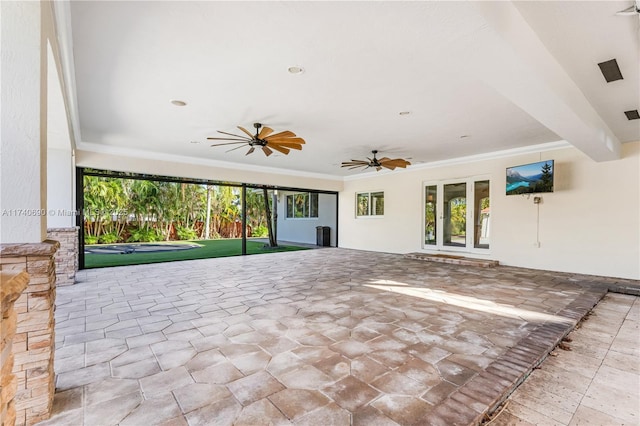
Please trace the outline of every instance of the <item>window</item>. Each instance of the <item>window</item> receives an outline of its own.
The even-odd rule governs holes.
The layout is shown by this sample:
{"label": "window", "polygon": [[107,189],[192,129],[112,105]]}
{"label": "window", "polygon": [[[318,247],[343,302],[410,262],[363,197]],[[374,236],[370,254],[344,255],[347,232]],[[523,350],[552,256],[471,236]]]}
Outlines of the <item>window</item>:
{"label": "window", "polygon": [[286,196],[286,218],[318,218],[318,193],[297,193]]}
{"label": "window", "polygon": [[356,193],[356,216],[384,216],[384,192],[372,192],[370,193]]}

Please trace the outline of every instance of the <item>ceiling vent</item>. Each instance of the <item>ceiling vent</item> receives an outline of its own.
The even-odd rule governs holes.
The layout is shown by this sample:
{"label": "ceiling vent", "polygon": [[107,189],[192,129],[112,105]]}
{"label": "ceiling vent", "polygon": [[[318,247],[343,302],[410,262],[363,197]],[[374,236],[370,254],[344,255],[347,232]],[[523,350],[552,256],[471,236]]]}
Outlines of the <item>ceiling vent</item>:
{"label": "ceiling vent", "polygon": [[633,120],[640,119],[640,115],[637,109],[636,110],[626,111],[624,112],[628,120]]}
{"label": "ceiling vent", "polygon": [[614,81],[623,79],[621,72],[617,63],[616,59],[611,59],[611,60],[600,63],[598,65],[605,79],[608,83]]}

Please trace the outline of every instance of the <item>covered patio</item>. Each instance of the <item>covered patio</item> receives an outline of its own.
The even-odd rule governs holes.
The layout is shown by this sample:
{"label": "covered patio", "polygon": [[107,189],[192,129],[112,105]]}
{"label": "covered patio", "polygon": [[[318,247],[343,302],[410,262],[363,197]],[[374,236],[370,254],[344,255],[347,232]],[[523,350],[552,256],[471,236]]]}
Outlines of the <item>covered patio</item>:
{"label": "covered patio", "polygon": [[57,379],[53,415],[45,424],[193,424],[264,424],[352,425],[472,424],[498,405],[607,291],[603,282],[589,277],[508,267],[483,268],[425,262],[397,255],[342,249],[328,249],[233,258],[202,260],[79,271],[77,284],[57,289],[55,370]]}

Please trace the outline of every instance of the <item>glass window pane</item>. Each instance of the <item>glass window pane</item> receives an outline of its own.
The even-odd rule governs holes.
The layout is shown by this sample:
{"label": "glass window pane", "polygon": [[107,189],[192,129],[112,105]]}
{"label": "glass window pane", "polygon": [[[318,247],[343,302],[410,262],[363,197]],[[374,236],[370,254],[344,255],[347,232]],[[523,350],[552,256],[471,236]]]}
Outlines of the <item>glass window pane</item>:
{"label": "glass window pane", "polygon": [[375,193],[371,193],[371,215],[384,215],[384,192],[377,192]]}
{"label": "glass window pane", "polygon": [[458,183],[454,184],[444,184],[444,196],[443,214],[444,218],[443,225],[443,244],[446,246],[455,246],[466,247],[466,239],[466,183]]}
{"label": "glass window pane", "polygon": [[299,218],[304,217],[305,213],[306,203],[306,199],[305,194],[295,194],[294,199],[294,217]]}
{"label": "glass window pane", "polygon": [[314,193],[310,194],[310,217],[315,218],[319,217],[318,216],[318,197],[319,197],[317,193]]}
{"label": "glass window pane", "polygon": [[475,214],[474,223],[474,248],[489,248],[490,240],[489,226],[490,222],[490,209],[489,186],[489,181],[477,181],[474,185],[474,210]]}
{"label": "glass window pane", "polygon": [[293,196],[291,195],[287,195],[286,198],[286,217],[289,218],[293,218],[294,216],[293,200]]}
{"label": "glass window pane", "polygon": [[436,217],[437,195],[437,187],[434,185],[425,187],[425,244],[430,245],[436,245],[437,224]]}
{"label": "glass window pane", "polygon": [[357,216],[365,216],[369,215],[369,195],[368,193],[364,193],[362,194],[357,194],[357,208],[356,212]]}

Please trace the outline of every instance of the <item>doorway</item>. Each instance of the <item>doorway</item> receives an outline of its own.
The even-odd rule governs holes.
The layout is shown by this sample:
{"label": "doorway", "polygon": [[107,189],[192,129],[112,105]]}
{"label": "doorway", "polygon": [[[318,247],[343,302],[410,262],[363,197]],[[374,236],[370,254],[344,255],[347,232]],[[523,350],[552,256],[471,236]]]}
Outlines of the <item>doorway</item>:
{"label": "doorway", "polygon": [[467,251],[486,250],[490,248],[490,179],[481,177],[447,181],[429,182],[424,185],[424,231],[423,248],[438,250]]}

